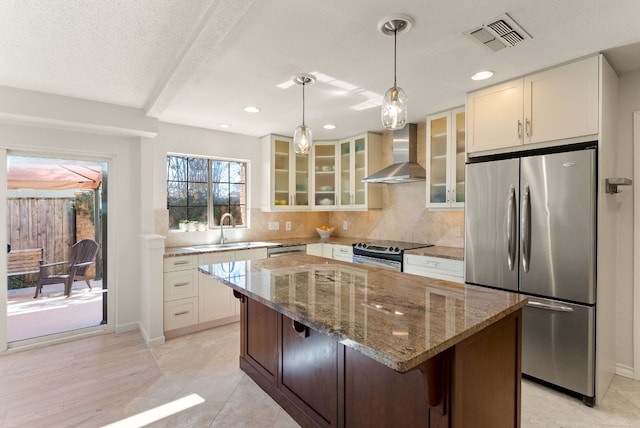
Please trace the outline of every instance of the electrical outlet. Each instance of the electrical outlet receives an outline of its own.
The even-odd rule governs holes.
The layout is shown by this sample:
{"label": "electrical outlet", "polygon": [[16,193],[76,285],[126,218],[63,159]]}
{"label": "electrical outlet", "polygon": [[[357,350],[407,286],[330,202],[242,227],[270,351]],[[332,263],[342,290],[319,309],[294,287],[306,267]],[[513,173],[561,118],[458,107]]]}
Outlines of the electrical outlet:
{"label": "electrical outlet", "polygon": [[348,222],[349,221],[345,220],[343,222],[343,230],[348,230]]}
{"label": "electrical outlet", "polygon": [[459,227],[454,227],[454,233],[455,237],[460,237],[461,235],[461,228]]}
{"label": "electrical outlet", "polygon": [[268,225],[268,230],[279,230],[279,222],[275,221],[277,222],[269,222]]}
{"label": "electrical outlet", "polygon": [[285,223],[285,227],[286,231],[291,231],[291,226],[292,228],[291,221],[286,221]]}

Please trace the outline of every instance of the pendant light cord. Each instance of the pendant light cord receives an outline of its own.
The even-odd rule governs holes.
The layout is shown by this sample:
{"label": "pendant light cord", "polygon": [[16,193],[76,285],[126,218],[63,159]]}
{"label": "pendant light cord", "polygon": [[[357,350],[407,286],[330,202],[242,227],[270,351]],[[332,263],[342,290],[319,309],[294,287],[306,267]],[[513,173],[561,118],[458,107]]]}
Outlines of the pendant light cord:
{"label": "pendant light cord", "polygon": [[305,90],[306,78],[303,78],[302,85],[302,102],[303,106],[302,115],[302,126],[305,126]]}
{"label": "pendant light cord", "polygon": [[397,43],[397,28],[394,28],[394,88],[398,87],[397,86],[396,75],[396,61],[397,53],[396,55]]}

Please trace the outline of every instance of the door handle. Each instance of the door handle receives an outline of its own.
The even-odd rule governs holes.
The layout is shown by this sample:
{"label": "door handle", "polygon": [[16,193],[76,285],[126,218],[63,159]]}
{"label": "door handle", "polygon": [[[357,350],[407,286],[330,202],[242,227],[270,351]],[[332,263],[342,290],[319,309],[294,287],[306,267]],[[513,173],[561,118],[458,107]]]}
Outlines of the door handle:
{"label": "door handle", "polygon": [[517,241],[516,234],[516,226],[517,222],[515,206],[516,202],[515,186],[511,185],[509,192],[507,215],[507,262],[509,270],[513,271],[515,267],[516,245]]}
{"label": "door handle", "polygon": [[525,122],[525,132],[527,137],[531,137],[532,133],[531,121],[528,119],[526,119]]}
{"label": "door handle", "polygon": [[528,301],[527,306],[541,309],[554,311],[559,312],[572,312],[575,310],[569,306],[548,304],[536,301]]}
{"label": "door handle", "polygon": [[525,188],[522,200],[521,217],[521,241],[522,261],[522,265],[525,273],[529,272],[530,266],[531,238],[531,219],[530,196],[530,189],[528,183]]}

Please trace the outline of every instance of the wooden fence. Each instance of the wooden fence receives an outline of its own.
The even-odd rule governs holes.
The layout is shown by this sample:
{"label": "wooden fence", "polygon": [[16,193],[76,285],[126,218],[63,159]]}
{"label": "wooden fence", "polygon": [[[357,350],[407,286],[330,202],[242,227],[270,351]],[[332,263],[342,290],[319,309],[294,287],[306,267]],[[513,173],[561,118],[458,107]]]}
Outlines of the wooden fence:
{"label": "wooden fence", "polygon": [[[69,260],[69,253],[71,245],[75,242],[75,227],[74,198],[9,198],[7,206],[7,240],[13,249],[23,249],[42,248],[44,263],[51,263]],[[66,266],[61,266],[51,273],[63,273]],[[35,278],[28,278],[29,281]]]}

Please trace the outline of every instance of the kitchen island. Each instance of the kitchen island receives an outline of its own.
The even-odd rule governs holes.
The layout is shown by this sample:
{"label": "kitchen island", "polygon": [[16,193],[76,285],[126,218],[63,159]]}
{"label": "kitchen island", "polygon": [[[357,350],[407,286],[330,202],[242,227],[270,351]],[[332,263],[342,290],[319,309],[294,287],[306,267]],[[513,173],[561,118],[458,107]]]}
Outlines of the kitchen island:
{"label": "kitchen island", "polygon": [[213,276],[234,289],[235,296],[241,300],[240,367],[302,426],[373,427],[407,426],[436,427],[517,427],[520,423],[520,389],[521,309],[527,300],[516,294],[468,286],[305,255],[199,266],[200,271]]}

